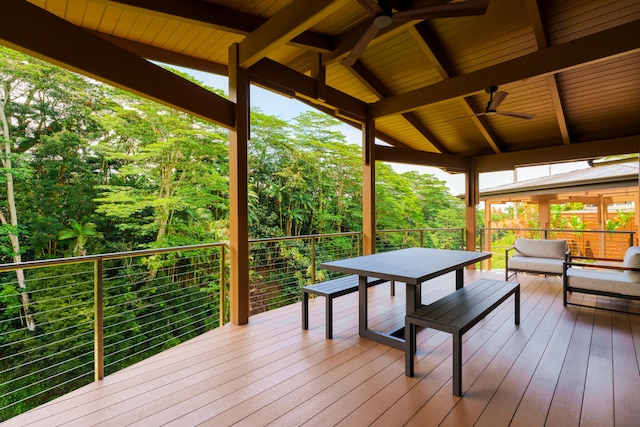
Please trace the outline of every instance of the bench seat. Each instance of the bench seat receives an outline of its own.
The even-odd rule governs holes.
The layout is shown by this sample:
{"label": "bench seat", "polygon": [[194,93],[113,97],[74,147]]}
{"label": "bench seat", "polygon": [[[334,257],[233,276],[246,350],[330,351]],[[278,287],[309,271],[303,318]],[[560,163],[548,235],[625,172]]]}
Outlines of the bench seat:
{"label": "bench seat", "polygon": [[[359,275],[349,275],[302,287],[302,329],[306,331],[309,327],[308,314],[308,305],[309,295],[313,295],[325,297],[326,309],[325,308],[326,322],[326,339],[332,339],[333,333],[332,323],[333,315],[333,299],[350,293],[358,291],[359,279]],[[373,278],[368,278],[367,287],[369,287],[387,282],[388,280]],[[395,295],[395,286],[393,282],[391,284],[391,295]]]}
{"label": "bench seat", "polygon": [[414,374],[414,355],[416,351],[416,332],[417,326],[425,327],[451,333],[453,337],[453,395],[462,396],[462,335],[474,326],[489,313],[505,301],[512,295],[515,295],[515,325],[520,324],[520,284],[513,282],[485,279],[481,279],[446,296],[433,303],[424,306],[405,317],[405,374],[411,378]]}

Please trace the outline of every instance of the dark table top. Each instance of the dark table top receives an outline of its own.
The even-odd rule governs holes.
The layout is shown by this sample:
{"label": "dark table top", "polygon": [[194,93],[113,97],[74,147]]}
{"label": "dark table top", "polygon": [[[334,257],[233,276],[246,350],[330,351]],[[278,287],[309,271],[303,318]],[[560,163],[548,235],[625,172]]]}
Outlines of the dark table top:
{"label": "dark table top", "polygon": [[447,250],[424,248],[410,248],[322,263],[320,267],[325,269],[358,275],[398,281],[410,284],[416,285],[433,278],[489,258],[493,254],[486,252],[475,252],[455,250]]}

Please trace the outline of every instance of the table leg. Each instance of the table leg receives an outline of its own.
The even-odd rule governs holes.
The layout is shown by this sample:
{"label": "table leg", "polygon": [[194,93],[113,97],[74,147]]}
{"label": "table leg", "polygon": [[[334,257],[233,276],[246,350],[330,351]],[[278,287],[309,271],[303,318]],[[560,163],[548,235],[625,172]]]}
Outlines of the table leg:
{"label": "table leg", "polygon": [[459,268],[461,269],[456,270],[456,290],[461,289],[464,285],[464,268]]}
{"label": "table leg", "polygon": [[367,284],[367,276],[359,276],[359,334],[364,337],[368,328],[368,307]]}
{"label": "table leg", "polygon": [[421,305],[421,284],[414,285],[406,284],[406,314],[411,313],[417,310]]}

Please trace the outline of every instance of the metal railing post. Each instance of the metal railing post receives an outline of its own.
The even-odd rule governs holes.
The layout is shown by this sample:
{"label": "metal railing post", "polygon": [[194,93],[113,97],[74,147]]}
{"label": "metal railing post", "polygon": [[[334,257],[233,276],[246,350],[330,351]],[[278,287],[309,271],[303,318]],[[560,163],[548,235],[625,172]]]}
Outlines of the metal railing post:
{"label": "metal railing post", "polygon": [[220,285],[219,296],[220,300],[219,319],[219,324],[220,326],[224,325],[225,321],[226,303],[225,299],[226,297],[225,293],[226,281],[226,265],[225,260],[226,254],[225,249],[225,245],[222,245],[220,251]]}
{"label": "metal railing post", "polygon": [[104,378],[104,346],[103,291],[103,258],[97,258],[94,262],[94,380],[98,381]]}
{"label": "metal railing post", "polygon": [[312,264],[311,273],[311,283],[314,284],[316,283],[316,244],[315,246],[316,239],[315,237],[311,237],[311,266]]}

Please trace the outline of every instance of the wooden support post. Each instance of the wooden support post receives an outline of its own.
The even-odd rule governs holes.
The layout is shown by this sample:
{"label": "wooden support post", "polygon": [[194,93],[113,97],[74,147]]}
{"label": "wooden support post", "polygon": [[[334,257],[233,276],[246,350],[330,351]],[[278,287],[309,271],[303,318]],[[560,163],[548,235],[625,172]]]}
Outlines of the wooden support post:
{"label": "wooden support post", "polygon": [[[491,216],[492,212],[491,202],[485,199],[485,209],[484,232],[484,246],[483,250],[487,252],[491,252],[492,247],[491,234]],[[492,265],[491,258],[487,259],[487,269],[490,270],[492,269]]]}
{"label": "wooden support post", "polygon": [[[476,207],[479,201],[479,184],[478,186],[479,177],[475,167],[475,159],[471,158],[469,170],[466,175],[466,196],[465,200],[466,210],[465,209],[466,217],[465,235],[466,249],[468,251],[476,251]],[[469,266],[468,269],[474,269],[476,266]]]}
{"label": "wooden support post", "polygon": [[362,170],[363,176],[362,204],[363,214],[362,235],[363,233],[363,254],[366,255],[376,253],[376,221],[375,214],[376,210],[375,197],[375,123],[372,117],[370,105],[367,119],[363,124],[363,144],[362,148],[363,164]]}
{"label": "wooden support post", "polygon": [[229,182],[230,216],[229,226],[230,250],[230,322],[240,325],[248,323],[249,313],[249,260],[248,237],[248,182],[247,149],[250,132],[249,117],[249,83],[247,71],[239,66],[239,44],[232,44],[229,49],[229,99],[236,104],[236,116],[235,127],[229,130]]}
{"label": "wooden support post", "polygon": [[[538,200],[538,209],[539,227],[543,229],[547,229],[551,228],[551,223],[550,204],[549,200]],[[550,236],[546,235],[545,238],[550,238]]]}

